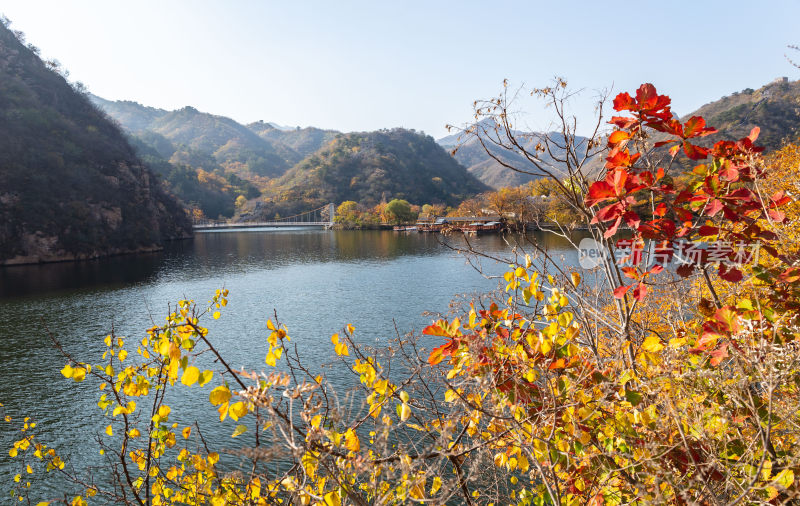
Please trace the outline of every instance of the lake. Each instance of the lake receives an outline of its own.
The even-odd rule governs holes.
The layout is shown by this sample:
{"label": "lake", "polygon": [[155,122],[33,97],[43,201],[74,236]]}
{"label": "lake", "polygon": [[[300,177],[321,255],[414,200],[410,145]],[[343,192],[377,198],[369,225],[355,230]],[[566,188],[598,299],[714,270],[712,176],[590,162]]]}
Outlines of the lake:
{"label": "lake", "polygon": [[[302,356],[315,368],[334,358],[330,336],[352,322],[358,342],[379,345],[400,334],[420,330],[442,313],[448,313],[452,299],[493,290],[507,265],[483,259],[484,276],[466,261],[466,257],[445,246],[438,235],[379,231],[259,230],[199,232],[193,240],[170,244],[163,252],[82,262],[9,267],[0,270],[0,401],[15,423],[2,425],[0,432],[0,481],[5,495],[20,467],[7,453],[18,433],[13,430],[24,415],[34,418],[44,439],[78,465],[103,463],[94,446],[85,444],[106,425],[98,415],[94,422],[85,414],[99,415],[95,382],[76,384],[63,378],[59,371],[67,361],[58,354],[47,334],[51,331],[66,349],[90,363],[100,363],[104,338],[111,330],[139,341],[153,321],[162,323],[169,303],[185,298],[206,302],[219,287],[230,289],[229,303],[219,320],[206,320],[211,341],[233,367],[263,370],[267,331],[265,322],[276,311]],[[187,422],[208,412],[215,414],[207,399],[212,384],[166,401]],[[511,246],[500,236],[482,236],[471,240],[475,247],[498,258],[511,257]],[[575,263],[576,255],[567,242],[550,234],[536,236],[569,263]],[[222,423],[211,418],[206,432],[213,437],[228,437],[236,424],[229,419]],[[460,238],[450,238],[453,245],[464,245]],[[353,380],[341,377],[343,387]]]}

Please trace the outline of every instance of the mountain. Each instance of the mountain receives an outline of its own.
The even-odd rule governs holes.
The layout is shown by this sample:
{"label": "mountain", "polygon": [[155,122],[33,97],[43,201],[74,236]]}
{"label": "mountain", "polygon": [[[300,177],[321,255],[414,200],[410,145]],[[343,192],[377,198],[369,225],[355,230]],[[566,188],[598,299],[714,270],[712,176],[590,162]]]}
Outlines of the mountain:
{"label": "mountain", "polygon": [[143,164],[118,128],[82,94],[74,90],[63,77],[46,66],[37,55],[18,41],[12,32],[0,23],[0,264],[9,264],[89,258],[111,254],[158,249],[166,240],[189,236],[191,228],[188,218],[176,199],[167,193],[160,180]]}
{"label": "mountain", "polygon": [[167,110],[144,106],[136,102],[130,101],[113,101],[107,100],[89,93],[89,97],[92,102],[112,118],[119,123],[121,127],[128,131],[136,133],[146,131],[151,124],[156,120],[168,114]]}
{"label": "mountain", "polygon": [[92,95],[93,101],[132,135],[147,133],[159,134],[173,145],[174,151],[169,155],[159,150],[164,157],[175,163],[192,165],[191,160],[203,159],[203,169],[209,171],[219,167],[243,177],[251,176],[272,178],[280,175],[303,158],[287,145],[261,137],[246,127],[229,118],[202,112],[189,106],[173,111],[153,108],[129,101],[109,101]]}
{"label": "mountain", "polygon": [[129,140],[141,160],[154,172],[163,178],[170,191],[181,199],[189,209],[200,209],[206,217],[217,218],[230,218],[236,213],[235,203],[238,196],[243,196],[247,199],[258,197],[261,193],[253,184],[231,172],[225,173],[202,170],[202,161],[195,166],[179,163],[170,163],[164,153],[172,153],[172,144],[161,135],[151,132],[143,132],[142,134],[130,136]]}
{"label": "mountain", "polygon": [[277,127],[273,124],[259,121],[246,126],[262,138],[272,142],[277,142],[289,147],[302,157],[305,157],[317,151],[342,133],[341,132],[330,130],[325,130],[313,127],[289,129],[282,127]]}
{"label": "mountain", "polygon": [[707,146],[721,139],[739,139],[747,136],[755,125],[760,127],[760,135],[757,144],[764,146],[767,152],[777,149],[786,141],[795,142],[800,136],[800,81],[790,81],[784,77],[775,80],[756,90],[750,88],[737,92],[705,105],[680,119],[684,122],[692,116],[703,116],[709,125],[719,129],[718,133],[702,139]]}
{"label": "mountain", "polygon": [[[523,185],[539,178],[533,175],[514,171],[504,166],[489,154],[477,138],[461,133],[456,133],[437,140],[438,144],[452,153],[455,159],[467,168],[470,173],[485,184],[493,188],[514,187]],[[531,133],[515,132],[516,139],[530,153],[536,153],[536,147],[545,135],[552,140],[551,146],[554,150],[555,156],[561,158],[563,151],[557,148],[558,145],[564,146],[564,139],[562,134],[554,132],[546,133]],[[491,154],[508,164],[523,170],[534,171],[535,167],[522,155],[493,146],[491,142],[485,142]],[[554,172],[559,172],[561,164],[546,153],[537,153],[544,165],[552,168]],[[579,154],[585,151],[587,139],[579,136],[575,138],[579,148]],[[491,135],[496,137],[491,120],[487,119],[480,126],[491,132]]]}
{"label": "mountain", "polygon": [[429,136],[400,128],[372,132],[341,134],[320,150],[305,159],[279,178],[268,192],[270,199],[260,212],[270,217],[276,209],[283,214],[300,209],[296,206],[288,207],[285,203],[301,203],[307,208],[332,202],[338,204],[346,200],[354,200],[366,205],[373,205],[383,200],[404,199],[416,204],[437,203],[456,205],[466,197],[488,190],[488,187],[471,175]]}

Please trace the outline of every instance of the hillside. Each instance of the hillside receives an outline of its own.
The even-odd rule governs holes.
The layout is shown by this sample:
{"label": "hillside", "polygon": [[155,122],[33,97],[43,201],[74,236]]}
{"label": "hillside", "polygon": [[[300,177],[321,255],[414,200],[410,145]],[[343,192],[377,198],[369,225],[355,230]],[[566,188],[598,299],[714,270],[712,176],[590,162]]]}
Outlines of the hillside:
{"label": "hillside", "polygon": [[304,160],[278,179],[270,192],[270,199],[260,212],[269,217],[276,208],[282,214],[298,208],[285,205],[300,202],[306,207],[333,202],[338,204],[346,200],[354,200],[367,205],[398,198],[417,204],[431,203],[458,204],[463,198],[487,190],[486,186],[471,175],[430,137],[406,129],[394,129],[363,133],[341,134],[327,146]]}
{"label": "hillside", "polygon": [[758,144],[764,146],[768,152],[779,148],[784,141],[795,141],[800,135],[800,80],[792,82],[785,78],[775,80],[756,90],[748,89],[735,93],[703,106],[697,110],[680,118],[685,121],[692,116],[703,116],[709,125],[718,129],[719,133],[703,138],[707,145],[722,139],[737,139],[747,136],[755,125],[761,128]]}
{"label": "hillside", "polygon": [[[516,187],[537,179],[537,177],[508,169],[488,154],[477,138],[457,134],[453,134],[437,140],[440,145],[451,152],[455,150],[454,158],[483,183],[494,188],[511,187]],[[494,147],[490,149],[494,156],[515,167],[525,170],[535,170],[528,160],[518,154]],[[520,132],[516,132],[517,138],[529,152],[534,153],[535,147],[540,141],[541,136],[546,135],[555,140],[555,144],[563,145],[563,136],[555,132],[544,134],[537,133],[527,134]],[[543,163],[558,169],[559,164],[546,154],[540,154]],[[576,140],[585,147],[585,138],[580,137]]]}
{"label": "hillside", "polygon": [[317,151],[342,133],[332,130],[325,130],[313,127],[290,129],[278,128],[271,124],[260,121],[246,125],[247,127],[262,138],[270,141],[279,143],[290,148],[300,156],[305,157]]}
{"label": "hillside", "polygon": [[[242,179],[235,174],[203,169],[203,160],[195,160],[196,164],[170,163],[163,155],[168,151],[171,143],[157,133],[143,132],[143,134],[130,136],[130,141],[140,159],[154,172],[163,178],[170,192],[179,197],[188,209],[200,209],[205,217],[214,218],[231,218],[235,213],[235,202],[239,195],[249,199],[259,196],[261,192],[250,182]],[[213,162],[205,161],[207,166],[216,166]]]}
{"label": "hillside", "polygon": [[191,235],[190,223],[179,203],[166,192],[158,178],[144,166],[117,127],[95,108],[87,98],[74,90],[62,76],[46,67],[36,54],[20,43],[5,26],[0,26],[0,182],[0,264],[79,259],[118,253],[158,249],[165,240]]}
{"label": "hillside", "polygon": [[301,160],[302,156],[286,145],[261,137],[246,127],[229,118],[202,112],[189,106],[173,111],[153,108],[129,101],[109,101],[92,95],[92,100],[129,133],[140,136],[147,133],[155,133],[172,143],[173,153],[167,153],[151,144],[165,158],[176,164],[186,164],[199,157],[204,160],[204,170],[209,171],[219,167],[243,177],[277,177]]}

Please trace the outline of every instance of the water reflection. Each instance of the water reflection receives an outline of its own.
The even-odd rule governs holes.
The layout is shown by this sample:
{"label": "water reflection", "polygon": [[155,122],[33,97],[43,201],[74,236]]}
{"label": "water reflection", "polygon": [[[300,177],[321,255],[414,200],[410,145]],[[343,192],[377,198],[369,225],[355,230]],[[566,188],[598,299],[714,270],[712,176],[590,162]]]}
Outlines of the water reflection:
{"label": "water reflection", "polygon": [[[498,281],[480,275],[434,234],[400,234],[389,231],[281,231],[275,232],[218,232],[197,234],[194,240],[172,243],[161,253],[119,257],[87,262],[12,267],[0,270],[0,385],[0,400],[12,417],[34,416],[50,441],[80,464],[98,462],[98,456],[88,452],[84,434],[103,430],[81,413],[96,414],[96,391],[89,388],[89,382],[78,385],[63,380],[59,372],[64,363],[47,336],[49,328],[70,352],[96,363],[103,348],[102,340],[113,324],[117,333],[138,339],[153,320],[160,321],[168,303],[187,296],[202,301],[224,284],[232,293],[222,319],[209,322],[210,338],[235,368],[264,369],[266,319],[275,309],[288,327],[301,355],[317,370],[333,359],[329,336],[350,322],[356,326],[356,337],[361,343],[382,344],[399,334],[420,329],[431,322],[425,311],[446,313],[454,294],[484,292],[496,288]],[[171,403],[175,414],[180,413],[188,420],[201,419],[210,437],[226,438],[232,431],[231,421],[220,423],[208,415],[206,390],[198,389],[187,394],[176,394]],[[509,256],[516,238],[484,236],[471,240],[476,247],[499,257]],[[9,429],[0,431],[0,482],[8,483],[16,471],[6,452],[14,435]],[[568,258],[576,256],[563,239],[544,234],[539,241]],[[484,260],[483,267],[489,273],[500,274],[506,266]],[[344,376],[332,378],[344,390],[352,379]],[[465,244],[455,235],[447,240],[456,246]]]}

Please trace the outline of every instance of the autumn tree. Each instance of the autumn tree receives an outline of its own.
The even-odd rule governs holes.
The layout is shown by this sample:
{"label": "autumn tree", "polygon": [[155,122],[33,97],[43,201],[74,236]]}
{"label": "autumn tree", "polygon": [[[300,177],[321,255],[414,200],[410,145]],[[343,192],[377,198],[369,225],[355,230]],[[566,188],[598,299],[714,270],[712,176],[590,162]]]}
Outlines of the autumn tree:
{"label": "autumn tree", "polygon": [[[96,381],[99,386],[99,407],[108,424],[98,444],[109,457],[109,478],[89,477],[68,466],[32,420],[18,422],[20,436],[10,452],[21,470],[12,492],[24,501],[31,494],[22,475],[57,471],[72,481],[75,505],[91,499],[128,504],[486,504],[794,504],[800,497],[800,432],[797,415],[800,410],[800,272],[793,201],[780,187],[781,174],[794,159],[791,149],[765,161],[757,144],[757,129],[741,140],[720,140],[706,148],[696,140],[716,133],[701,117],[676,120],[669,99],[650,84],[615,97],[609,131],[596,130],[581,148],[565,107],[570,94],[563,79],[532,93],[550,104],[565,127],[556,139],[543,136],[533,153],[517,140],[508,95],[476,104],[476,125],[467,130],[493,149],[512,149],[531,164],[520,169],[551,179],[554,190],[587,228],[585,236],[597,253],[581,272],[555,260],[535,236],[519,234],[498,291],[457,306],[454,317],[437,320],[422,331],[431,351],[412,335],[379,350],[356,345],[351,324],[330,336],[330,350],[352,374],[353,390],[345,397],[325,375],[310,371],[291,347],[289,331],[273,314],[265,328],[265,371],[235,370],[217,350],[202,320],[223,317],[228,293],[220,289],[206,305],[183,299],[140,340],[108,335],[102,360],[90,363],[63,349],[67,381]],[[233,435],[256,434],[254,446],[241,450],[238,464],[225,466],[217,449],[227,442],[204,439],[200,424],[180,425],[165,393],[176,388],[207,388],[210,408],[239,422]],[[549,149],[548,142],[560,143],[563,166],[542,163],[535,152]],[[679,152],[693,162],[684,179],[669,177]],[[196,367],[200,354],[214,357],[212,370]],[[556,229],[566,240],[577,241],[568,231]]]}
{"label": "autumn tree", "polygon": [[416,213],[412,212],[411,206],[407,201],[400,199],[393,199],[386,205],[385,212],[389,222],[396,223],[404,223],[412,221],[416,218]]}

